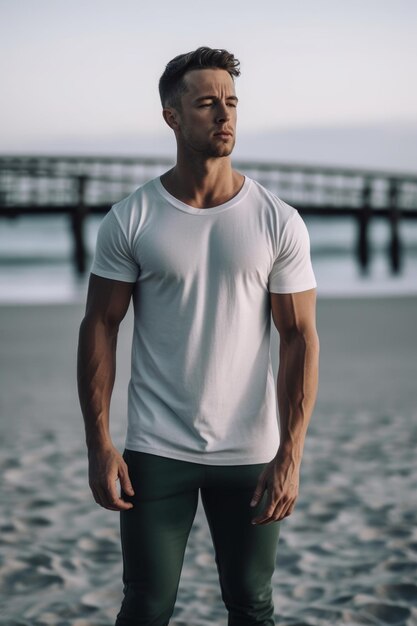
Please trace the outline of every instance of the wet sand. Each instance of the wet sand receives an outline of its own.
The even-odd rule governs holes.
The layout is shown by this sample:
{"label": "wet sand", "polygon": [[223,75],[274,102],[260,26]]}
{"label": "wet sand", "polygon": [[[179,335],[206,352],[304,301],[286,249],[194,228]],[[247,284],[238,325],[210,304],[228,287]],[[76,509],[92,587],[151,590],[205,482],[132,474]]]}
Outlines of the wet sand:
{"label": "wet sand", "polygon": [[[274,585],[277,624],[281,626],[326,626],[364,624],[390,624],[409,626],[417,624],[417,391],[417,298],[375,299],[319,300],[318,315],[321,344],[320,392],[308,436],[302,468],[301,494],[294,514],[283,522]],[[75,381],[75,349],[82,308],[77,305],[20,307],[0,307],[0,434],[1,438],[0,587],[2,592],[1,626],[112,626],[122,593],[118,515],[97,507],[89,493],[82,422],[78,408]],[[220,597],[212,549],[204,516],[200,508],[188,545],[173,626],[225,625],[227,619]],[[123,447],[131,329],[129,317],[121,330],[118,372],[113,402],[112,431],[116,445]]]}

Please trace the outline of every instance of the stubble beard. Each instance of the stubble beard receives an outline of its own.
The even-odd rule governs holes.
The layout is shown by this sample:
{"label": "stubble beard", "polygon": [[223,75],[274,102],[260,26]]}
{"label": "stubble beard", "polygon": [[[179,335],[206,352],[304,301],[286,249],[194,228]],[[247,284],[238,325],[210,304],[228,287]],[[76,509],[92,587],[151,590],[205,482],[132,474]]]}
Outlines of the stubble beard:
{"label": "stubble beard", "polygon": [[228,157],[232,154],[233,148],[233,147],[229,148],[217,149],[207,150],[203,155],[209,158],[221,158]]}
{"label": "stubble beard", "polygon": [[233,137],[230,141],[217,143],[210,143],[203,147],[203,145],[199,151],[197,147],[197,150],[203,156],[210,158],[222,158],[230,156],[232,154],[235,144],[235,138]]}
{"label": "stubble beard", "polygon": [[227,141],[217,140],[208,141],[204,142],[200,142],[193,140],[192,136],[182,135],[182,141],[183,147],[189,153],[190,157],[197,154],[202,157],[210,159],[213,158],[223,158],[231,155],[235,146],[235,136],[231,137],[231,139]]}

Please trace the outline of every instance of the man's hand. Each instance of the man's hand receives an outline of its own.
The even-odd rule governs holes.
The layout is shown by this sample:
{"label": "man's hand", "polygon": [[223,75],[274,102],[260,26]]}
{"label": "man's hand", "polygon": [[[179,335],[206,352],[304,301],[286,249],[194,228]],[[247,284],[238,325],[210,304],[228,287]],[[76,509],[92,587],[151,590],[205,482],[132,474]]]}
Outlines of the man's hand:
{"label": "man's hand", "polygon": [[299,490],[299,480],[300,466],[299,462],[295,461],[288,456],[284,457],[277,455],[266,467],[260,476],[250,505],[254,507],[258,505],[265,491],[267,492],[267,501],[264,510],[256,517],[251,521],[255,525],[264,525],[273,522],[279,521],[290,515],[294,509]]}
{"label": "man's hand", "polygon": [[122,499],[117,491],[116,483],[119,479],[122,490],[129,496],[134,496],[134,491],[129,476],[127,466],[123,458],[116,448],[110,447],[89,451],[89,484],[96,502],[101,506],[109,510],[118,511],[128,510],[133,508],[133,504]]}

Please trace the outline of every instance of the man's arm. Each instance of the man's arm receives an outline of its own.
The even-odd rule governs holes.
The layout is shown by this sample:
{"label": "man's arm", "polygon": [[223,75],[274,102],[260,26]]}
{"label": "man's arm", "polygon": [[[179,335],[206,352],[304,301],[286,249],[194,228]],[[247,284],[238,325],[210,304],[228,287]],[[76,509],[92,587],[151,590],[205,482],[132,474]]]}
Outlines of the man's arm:
{"label": "man's arm", "polygon": [[253,520],[253,524],[265,524],[280,520],[291,514],[298,496],[300,468],[307,428],[314,406],[317,394],[319,345],[315,319],[316,299],[316,289],[290,294],[270,294],[273,321],[280,335],[280,359],[277,386],[277,393],[280,423],[280,445],[277,454],[261,474],[251,505],[256,507],[266,489],[268,497],[265,509]]}
{"label": "man's arm", "polygon": [[116,511],[132,508],[132,504],[121,499],[116,488],[116,482],[118,478],[122,488],[129,496],[134,494],[129,478],[126,463],[111,441],[109,426],[109,415],[110,401],[114,383],[116,366],[116,352],[118,329],[128,309],[134,284],[102,278],[92,274],[90,278],[85,316],[81,324],[79,336],[77,373],[79,398],[84,420],[89,463],[89,483],[96,502],[105,508]]}

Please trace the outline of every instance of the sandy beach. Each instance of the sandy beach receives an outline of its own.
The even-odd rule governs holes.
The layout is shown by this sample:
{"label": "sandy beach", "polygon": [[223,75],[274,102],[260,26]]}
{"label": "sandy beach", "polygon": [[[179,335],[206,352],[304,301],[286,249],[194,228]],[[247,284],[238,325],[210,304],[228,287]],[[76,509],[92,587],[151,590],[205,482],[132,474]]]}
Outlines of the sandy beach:
{"label": "sandy beach", "polygon": [[[348,626],[356,624],[412,626],[417,624],[417,332],[417,298],[413,297],[361,299],[319,299],[318,322],[321,344],[320,392],[308,435],[302,468],[301,494],[294,514],[282,523],[278,560],[274,583],[276,623],[282,626]],[[122,594],[118,514],[97,507],[88,490],[84,435],[75,386],[75,352],[82,307],[78,305],[0,306],[0,430],[1,442],[0,583],[1,593],[0,622],[1,626],[112,626]],[[173,626],[226,625],[226,616],[220,596],[212,548],[204,516],[200,508],[188,545]],[[118,372],[112,407],[112,431],[115,443],[123,448],[130,351],[131,315],[122,327],[118,349]]]}

